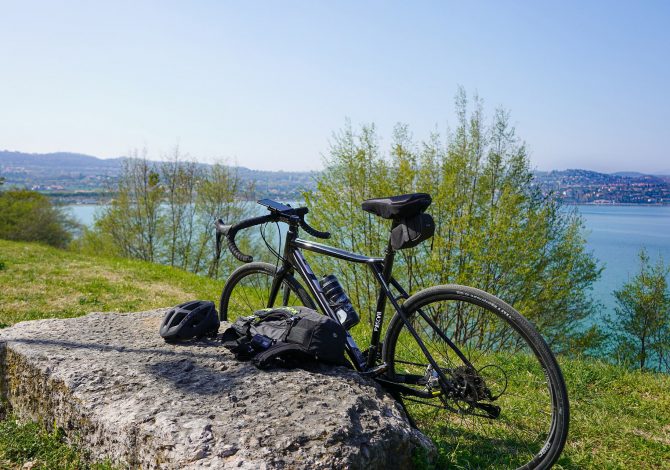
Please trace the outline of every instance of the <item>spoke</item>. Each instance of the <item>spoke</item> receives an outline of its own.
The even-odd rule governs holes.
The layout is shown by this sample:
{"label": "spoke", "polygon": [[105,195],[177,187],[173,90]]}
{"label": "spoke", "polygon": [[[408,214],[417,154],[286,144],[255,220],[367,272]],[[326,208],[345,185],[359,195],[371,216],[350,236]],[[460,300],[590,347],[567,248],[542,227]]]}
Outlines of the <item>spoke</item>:
{"label": "spoke", "polygon": [[[434,302],[420,308],[462,353],[475,370],[470,369],[446,342],[416,312],[408,312],[408,319],[419,334],[431,356],[453,383],[453,399],[440,395],[433,399],[403,396],[408,411],[422,431],[431,436],[444,455],[476,455],[483,460],[480,466],[521,466],[533,459],[549,435],[552,423],[552,399],[544,369],[522,336],[494,311],[462,301],[447,300]],[[431,366],[404,324],[395,339],[392,358],[387,358],[390,374],[426,377],[421,383],[408,385],[418,391],[440,390],[439,379],[431,371]],[[500,415],[496,418],[488,417],[486,411],[470,404],[479,399],[482,404],[493,404],[500,407]],[[492,403],[486,396],[486,388],[494,398]]]}
{"label": "spoke", "polygon": [[396,363],[400,363],[404,364],[417,366],[421,367],[425,367],[427,366],[427,362],[420,364],[422,363],[416,363],[407,361],[397,360]]}

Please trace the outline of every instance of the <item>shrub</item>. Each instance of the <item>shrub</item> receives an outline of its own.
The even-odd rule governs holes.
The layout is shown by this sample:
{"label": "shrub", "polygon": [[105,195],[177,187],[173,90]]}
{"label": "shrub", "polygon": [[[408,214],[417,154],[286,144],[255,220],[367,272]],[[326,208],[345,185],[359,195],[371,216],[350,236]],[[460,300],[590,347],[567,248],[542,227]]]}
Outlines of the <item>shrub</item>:
{"label": "shrub", "polygon": [[0,193],[0,238],[12,240],[39,242],[62,248],[66,247],[72,238],[71,232],[78,224],[67,214],[63,208],[52,205],[47,197],[35,191],[12,189]]}

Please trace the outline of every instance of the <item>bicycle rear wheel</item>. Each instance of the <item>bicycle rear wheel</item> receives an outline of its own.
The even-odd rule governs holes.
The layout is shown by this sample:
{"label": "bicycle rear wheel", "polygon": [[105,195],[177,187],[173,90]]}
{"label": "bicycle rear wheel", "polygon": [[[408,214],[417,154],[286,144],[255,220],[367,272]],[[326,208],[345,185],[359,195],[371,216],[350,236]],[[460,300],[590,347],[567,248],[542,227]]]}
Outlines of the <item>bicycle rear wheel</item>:
{"label": "bicycle rear wheel", "polygon": [[222,321],[234,322],[237,317],[249,315],[256,310],[272,306],[303,306],[314,308],[314,303],[304,287],[291,275],[285,275],[275,301],[270,305],[269,300],[272,283],[277,273],[276,267],[268,263],[260,262],[253,262],[241,266],[234,271],[226,282],[220,298],[220,317]]}
{"label": "bicycle rear wheel", "polygon": [[388,378],[407,387],[400,396],[409,418],[418,429],[431,438],[440,451],[439,467],[476,468],[548,468],[558,459],[568,434],[569,407],[566,387],[559,366],[545,342],[529,321],[502,300],[477,289],[454,285],[446,285],[426,289],[409,298],[403,305],[404,313],[442,374],[437,372],[400,316],[396,314],[389,325],[384,346],[383,356],[388,367]]}

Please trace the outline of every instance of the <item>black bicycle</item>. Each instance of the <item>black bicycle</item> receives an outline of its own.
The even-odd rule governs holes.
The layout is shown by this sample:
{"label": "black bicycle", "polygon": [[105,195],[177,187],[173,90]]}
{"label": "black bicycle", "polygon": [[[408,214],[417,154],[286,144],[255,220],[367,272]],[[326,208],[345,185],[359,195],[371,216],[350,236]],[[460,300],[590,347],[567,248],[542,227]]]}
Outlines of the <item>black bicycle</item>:
{"label": "black bicycle", "polygon": [[[231,225],[216,221],[218,254],[224,237],[232,254],[245,264],[231,274],[222,291],[220,302],[220,319],[231,321],[258,308],[282,305],[302,305],[316,309],[334,319],[343,321],[342,311],[329,300],[327,278],[320,281],[304,257],[302,249],[370,267],[379,287],[369,349],[361,351],[351,335],[347,337],[347,355],[358,372],[375,379],[394,395],[403,406],[411,423],[431,439],[449,463],[474,468],[549,468],[558,458],[568,437],[569,405],[565,383],[555,357],[534,326],[512,307],[496,297],[475,288],[456,285],[441,285],[424,289],[410,296],[391,274],[396,250],[413,245],[432,235],[432,229],[424,211],[430,203],[430,196],[420,193],[364,201],[362,209],[391,220],[391,236],[383,258],[367,256],[298,238],[299,227],[316,238],[330,238],[330,233],[316,230],[306,223],[307,207],[295,208],[266,199],[259,201],[270,213]],[[282,222],[288,225],[280,265],[253,261],[252,257],[241,252],[234,241],[239,230],[271,222]],[[385,307],[388,302],[395,312],[381,341]]]}

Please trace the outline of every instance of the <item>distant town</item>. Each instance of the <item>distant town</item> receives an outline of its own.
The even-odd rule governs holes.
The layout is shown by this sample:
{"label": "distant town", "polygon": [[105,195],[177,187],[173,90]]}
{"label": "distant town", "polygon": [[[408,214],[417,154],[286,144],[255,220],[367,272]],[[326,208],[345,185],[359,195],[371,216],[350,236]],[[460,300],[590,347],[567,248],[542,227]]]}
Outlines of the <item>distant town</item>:
{"label": "distant town", "polygon": [[[59,202],[70,204],[92,204],[105,203],[113,197],[118,178],[122,171],[124,158],[102,159],[92,156],[69,153],[32,154],[0,150],[0,177],[5,178],[5,185],[35,190],[45,194]],[[255,197],[267,197],[288,200],[300,199],[304,191],[312,189],[316,186],[315,172],[293,172],[253,170],[239,166],[234,168],[243,182],[253,183]]]}
{"label": "distant town", "polygon": [[[91,156],[69,153],[31,154],[9,151],[0,151],[0,176],[5,179],[5,187],[13,186],[39,191],[60,202],[68,204],[95,204],[108,202],[114,195],[114,189],[123,166],[123,158],[103,159]],[[649,175],[633,172],[608,174],[579,169],[572,169],[562,171],[536,172],[534,182],[545,195],[554,195],[569,204],[627,204],[660,205],[670,204],[670,175]],[[235,169],[242,180],[255,186],[255,198],[268,197],[283,200],[300,199],[303,192],[315,189],[317,172],[293,172],[253,170],[239,166]]]}
{"label": "distant town", "polygon": [[536,172],[535,177],[535,184],[539,185],[544,194],[552,193],[567,203],[574,204],[649,204],[653,205],[670,204],[670,175],[647,175],[639,173],[621,173],[607,174],[578,169],[564,171]]}

